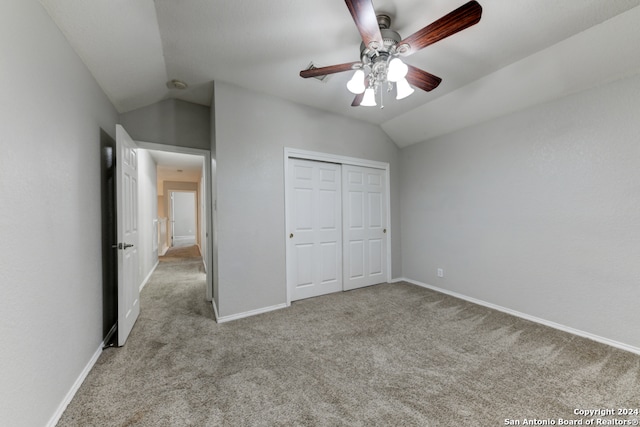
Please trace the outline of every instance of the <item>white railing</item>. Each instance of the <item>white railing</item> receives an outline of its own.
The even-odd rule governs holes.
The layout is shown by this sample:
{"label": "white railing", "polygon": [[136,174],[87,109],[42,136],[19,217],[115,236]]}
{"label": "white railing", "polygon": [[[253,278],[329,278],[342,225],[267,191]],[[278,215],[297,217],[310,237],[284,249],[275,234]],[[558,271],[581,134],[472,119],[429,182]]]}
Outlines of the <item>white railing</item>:
{"label": "white railing", "polygon": [[169,247],[168,236],[168,223],[167,218],[159,218],[158,234],[159,250],[158,254],[163,255],[167,251]]}

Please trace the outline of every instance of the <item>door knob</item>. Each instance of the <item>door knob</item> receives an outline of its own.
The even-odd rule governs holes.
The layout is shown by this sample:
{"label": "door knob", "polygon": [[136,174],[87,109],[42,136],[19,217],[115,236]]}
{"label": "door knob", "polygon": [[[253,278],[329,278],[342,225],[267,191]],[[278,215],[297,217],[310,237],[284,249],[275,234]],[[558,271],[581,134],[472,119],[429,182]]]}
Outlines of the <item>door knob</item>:
{"label": "door knob", "polygon": [[294,234],[292,233],[290,233],[289,238],[293,238]]}
{"label": "door knob", "polygon": [[124,243],[123,248],[123,249],[127,249],[127,248],[135,246],[132,244]]}
{"label": "door knob", "polygon": [[383,234],[384,232],[386,235],[387,230],[385,227],[383,230]]}

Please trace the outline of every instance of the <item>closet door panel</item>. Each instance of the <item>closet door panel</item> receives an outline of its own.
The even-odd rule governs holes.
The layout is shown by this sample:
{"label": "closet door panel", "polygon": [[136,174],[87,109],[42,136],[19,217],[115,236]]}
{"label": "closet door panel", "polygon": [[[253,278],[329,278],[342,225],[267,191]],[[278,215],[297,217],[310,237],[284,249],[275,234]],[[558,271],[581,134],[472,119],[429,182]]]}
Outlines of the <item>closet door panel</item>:
{"label": "closet door panel", "polygon": [[387,277],[387,244],[386,233],[387,229],[386,184],[386,171],[379,169],[347,165],[343,165],[343,191],[344,209],[343,216],[344,272],[344,289],[348,290],[385,282]]}

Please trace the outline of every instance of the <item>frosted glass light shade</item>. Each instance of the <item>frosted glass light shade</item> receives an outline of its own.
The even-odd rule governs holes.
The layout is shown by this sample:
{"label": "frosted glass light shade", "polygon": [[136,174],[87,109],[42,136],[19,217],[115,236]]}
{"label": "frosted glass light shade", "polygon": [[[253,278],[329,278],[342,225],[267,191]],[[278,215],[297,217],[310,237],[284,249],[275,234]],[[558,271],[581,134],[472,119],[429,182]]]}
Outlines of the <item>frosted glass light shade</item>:
{"label": "frosted glass light shade", "polygon": [[398,100],[406,98],[414,92],[414,90],[409,84],[405,77],[401,79],[396,82],[397,94],[396,99]]}
{"label": "frosted glass light shade", "polygon": [[365,76],[363,70],[357,70],[347,84],[347,88],[351,93],[356,94],[362,94],[365,90]]}
{"label": "frosted glass light shade", "polygon": [[360,105],[363,106],[376,106],[375,95],[374,89],[370,87],[365,90],[363,99]]}
{"label": "frosted glass light shade", "polygon": [[405,78],[408,72],[408,66],[402,62],[399,58],[393,58],[389,63],[387,75],[387,79],[392,82],[397,82]]}

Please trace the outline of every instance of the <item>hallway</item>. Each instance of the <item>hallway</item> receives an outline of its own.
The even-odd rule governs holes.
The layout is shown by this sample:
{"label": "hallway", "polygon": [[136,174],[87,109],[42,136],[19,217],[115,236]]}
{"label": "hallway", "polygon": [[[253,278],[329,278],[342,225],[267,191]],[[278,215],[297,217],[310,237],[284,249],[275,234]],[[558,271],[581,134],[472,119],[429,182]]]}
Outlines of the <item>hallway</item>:
{"label": "hallway", "polygon": [[159,263],[151,278],[141,293],[142,312],[139,320],[148,316],[152,317],[160,311],[166,318],[185,316],[203,316],[209,319],[214,320],[213,310],[211,303],[205,300],[206,275],[199,250],[196,245],[189,246],[174,246],[167,251],[164,256],[159,256]]}
{"label": "hallway", "polygon": [[[150,407],[157,416],[166,421],[172,417],[162,413],[164,408],[170,415],[172,406],[184,404],[176,394],[191,386],[183,368],[189,368],[189,354],[181,353],[180,349],[199,347],[191,342],[211,333],[211,329],[216,327],[211,303],[205,300],[206,276],[197,246],[171,248],[165,255],[159,258],[159,264],[141,293],[141,313],[124,347],[105,349],[92,370],[59,421],[58,426],[117,425],[154,425],[150,424],[137,424],[143,419],[149,419]],[[171,425],[182,425],[185,420],[172,420]]]}

